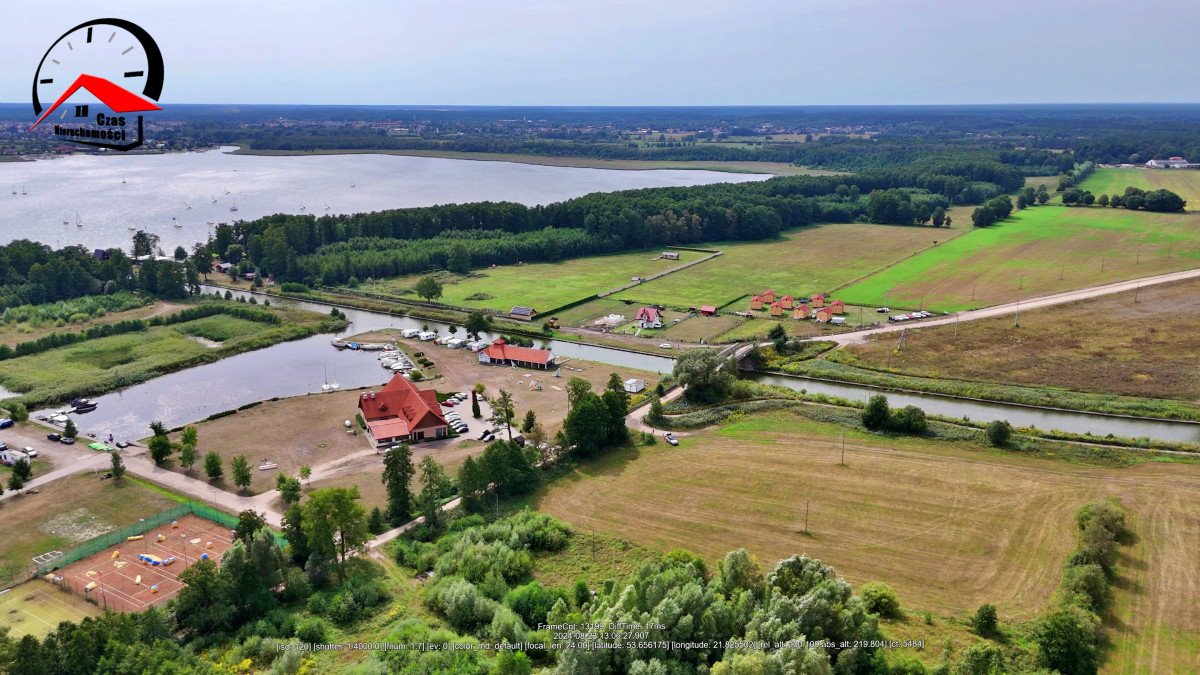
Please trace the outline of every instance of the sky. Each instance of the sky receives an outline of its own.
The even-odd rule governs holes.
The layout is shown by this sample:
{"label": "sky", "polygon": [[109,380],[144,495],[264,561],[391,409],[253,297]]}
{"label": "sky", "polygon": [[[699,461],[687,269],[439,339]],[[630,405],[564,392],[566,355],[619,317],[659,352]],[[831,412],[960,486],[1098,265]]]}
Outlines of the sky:
{"label": "sky", "polygon": [[99,2],[44,0],[9,6],[0,27],[0,102],[28,102],[34,71],[47,48],[67,29],[90,19],[113,17],[131,20],[151,32],[163,52],[166,74],[161,103],[244,103],[471,105],[798,105],[1149,102],[1200,102],[1200,72],[1188,55],[1200,17],[1200,3],[1187,0],[439,0],[106,0]]}

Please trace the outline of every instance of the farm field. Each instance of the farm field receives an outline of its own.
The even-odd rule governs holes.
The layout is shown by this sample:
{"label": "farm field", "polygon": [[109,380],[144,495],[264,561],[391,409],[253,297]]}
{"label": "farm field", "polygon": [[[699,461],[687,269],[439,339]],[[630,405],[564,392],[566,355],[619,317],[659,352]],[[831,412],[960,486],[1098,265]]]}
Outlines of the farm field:
{"label": "farm field", "polygon": [[23,395],[36,404],[66,399],[79,390],[97,393],[135,382],[203,360],[211,360],[315,333],[326,317],[314,313],[292,309],[276,309],[283,320],[279,326],[223,315],[211,316],[172,325],[156,326],[143,331],[90,340],[5,361],[0,374],[0,387]]}
{"label": "farm field", "polygon": [[1079,288],[1196,267],[1200,262],[1200,218],[1189,214],[1158,214],[1117,209],[1044,206],[1020,211],[1005,222],[969,232],[839,290],[835,295],[849,303],[869,306],[886,304],[894,308],[915,309],[923,304],[926,309],[953,311],[982,307]]}
{"label": "farm field", "polygon": [[701,316],[697,315],[665,328],[656,334],[660,338],[698,343],[702,341],[706,343],[712,342],[716,337],[742,324],[747,319],[730,314],[721,314],[714,317]]}
{"label": "farm field", "polygon": [[[1112,660],[1127,672],[1176,672],[1193,667],[1200,656],[1200,608],[1192,601],[1200,589],[1192,548],[1200,532],[1200,465],[1148,462],[1125,468],[1086,466],[998,452],[975,445],[907,438],[891,439],[853,431],[846,432],[846,466],[838,466],[842,427],[816,422],[790,411],[745,418],[720,429],[686,435],[678,448],[663,445],[623,450],[585,465],[543,490],[533,504],[584,531],[588,528],[659,550],[687,547],[713,562],[728,550],[745,545],[767,568],[785,556],[803,552],[830,564],[855,585],[878,579],[895,587],[905,608],[962,620],[984,602],[997,604],[1002,621],[1031,620],[1052,601],[1064,562],[1074,546],[1073,518],[1078,507],[1090,499],[1116,495],[1129,511],[1139,543],[1123,549],[1117,604],[1119,620],[1111,629],[1119,648]],[[805,505],[810,498],[809,534],[803,533]]]}
{"label": "farm field", "polygon": [[[546,311],[597,293],[608,291],[629,283],[632,276],[645,277],[699,258],[707,254],[680,250],[680,260],[655,259],[662,249],[644,251],[573,259],[555,263],[537,263],[476,270],[467,275],[445,273],[435,274],[444,287],[440,303],[470,308],[487,308],[507,311],[514,305],[532,306],[539,311]],[[408,295],[410,299],[419,299],[411,290],[422,274],[381,281],[377,284],[360,287],[371,292],[396,295]]]}
{"label": "farm field", "polygon": [[1154,398],[1170,398],[1191,402],[1200,400],[1200,366],[1194,357],[1200,350],[1200,338],[1194,329],[1195,318],[1200,311],[1200,281],[1191,280],[1141,288],[1134,302],[1134,293],[1115,294],[1067,305],[1022,312],[1017,327],[1010,316],[961,323],[955,342],[953,325],[908,329],[904,348],[896,354],[896,336],[877,336],[846,348],[859,365],[914,375],[1064,388],[1074,390]]}
{"label": "farm field", "polygon": [[[768,288],[782,294],[803,295],[829,291],[958,234],[958,230],[923,227],[908,227],[860,224],[835,224],[815,226],[787,233],[777,240],[768,242],[724,242],[710,246],[723,251],[723,255],[702,264],[619,293],[613,297],[686,309],[703,304],[724,305]],[[741,310],[749,306],[747,299],[733,308]]]}
{"label": "farm field", "polygon": [[[4,516],[0,523],[0,540],[5,544],[0,549],[0,577],[5,577],[17,571],[26,570],[32,565],[32,557],[53,550],[66,550],[107,532],[175,506],[176,502],[127,478],[120,481],[102,480],[88,472],[63,478],[42,486],[39,494],[16,497],[6,501],[0,509]],[[90,452],[84,448],[79,454]]]}
{"label": "farm field", "polygon": [[1101,168],[1094,171],[1079,187],[1089,191],[1098,196],[1102,194],[1122,194],[1126,187],[1134,187],[1144,190],[1166,189],[1178,194],[1188,203],[1187,208],[1191,211],[1200,210],[1200,171],[1133,168]]}

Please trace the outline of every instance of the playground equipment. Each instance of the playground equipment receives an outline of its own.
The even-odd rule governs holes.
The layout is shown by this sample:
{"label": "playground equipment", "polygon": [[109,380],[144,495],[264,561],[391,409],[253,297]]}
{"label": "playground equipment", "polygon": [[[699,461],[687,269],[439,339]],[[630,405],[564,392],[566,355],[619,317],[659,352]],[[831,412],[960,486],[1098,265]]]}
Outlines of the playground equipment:
{"label": "playground equipment", "polygon": [[144,539],[144,535],[133,535],[135,536],[131,536],[127,537],[127,541],[139,541],[143,539]]}
{"label": "playground equipment", "polygon": [[139,554],[137,558],[142,561],[153,566],[157,566],[162,564],[162,559],[157,556],[150,554]]}

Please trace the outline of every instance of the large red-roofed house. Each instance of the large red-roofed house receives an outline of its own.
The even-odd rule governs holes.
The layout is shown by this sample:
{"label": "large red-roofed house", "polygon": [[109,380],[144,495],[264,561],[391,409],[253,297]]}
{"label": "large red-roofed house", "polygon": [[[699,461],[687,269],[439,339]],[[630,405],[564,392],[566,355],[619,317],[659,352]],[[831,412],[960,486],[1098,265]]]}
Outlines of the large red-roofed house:
{"label": "large red-roofed house", "polygon": [[546,369],[554,365],[554,355],[548,350],[523,347],[507,344],[503,338],[497,338],[493,343],[478,353],[478,359],[480,363],[499,365],[513,365],[532,368]]}
{"label": "large red-roofed house", "polygon": [[449,427],[433,390],[422,390],[398,373],[378,392],[365,392],[359,397],[358,406],[367,427],[367,435],[374,447],[386,446],[399,442],[414,442],[443,438],[449,436]]}

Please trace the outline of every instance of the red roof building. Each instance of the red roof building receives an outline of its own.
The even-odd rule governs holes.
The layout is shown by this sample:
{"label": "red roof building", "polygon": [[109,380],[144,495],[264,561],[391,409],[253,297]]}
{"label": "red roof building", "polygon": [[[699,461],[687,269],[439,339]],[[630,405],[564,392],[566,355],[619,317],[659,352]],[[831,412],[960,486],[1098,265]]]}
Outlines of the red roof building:
{"label": "red roof building", "polygon": [[769,307],[769,312],[770,316],[782,316],[783,310],[781,303],[777,301],[770,304]]}
{"label": "red roof building", "polygon": [[367,427],[367,435],[374,447],[388,446],[400,442],[414,442],[443,438],[449,435],[449,428],[434,391],[419,389],[410,381],[398,373],[380,391],[363,393],[358,399],[358,407]]}
{"label": "red roof building", "polygon": [[503,338],[497,338],[493,343],[478,353],[479,363],[498,365],[512,365],[533,368],[546,369],[554,365],[554,355],[549,350],[521,347],[507,344]]}
{"label": "red roof building", "polygon": [[763,298],[764,302],[769,303],[776,301],[776,294],[774,290],[768,289],[759,294]]}
{"label": "red roof building", "polygon": [[702,305],[699,309],[700,314],[703,316],[717,316],[717,308],[712,305]]}
{"label": "red roof building", "polygon": [[663,324],[659,310],[653,307],[641,307],[636,314],[635,319],[638,327],[643,329],[654,328],[661,328]]}
{"label": "red roof building", "polygon": [[783,295],[778,301],[783,309],[792,309],[794,304],[794,300],[793,296],[789,295]]}
{"label": "red roof building", "polygon": [[764,303],[763,299],[761,295],[756,295],[751,298],[750,304],[750,310],[762,310]]}

